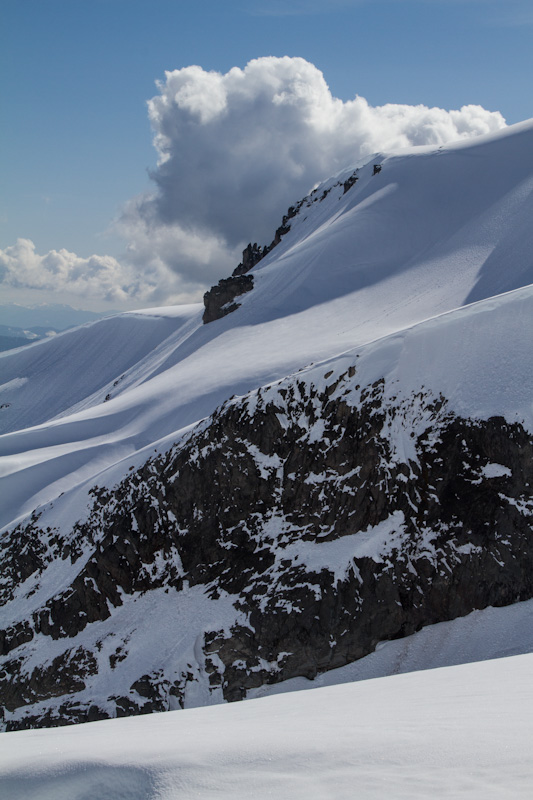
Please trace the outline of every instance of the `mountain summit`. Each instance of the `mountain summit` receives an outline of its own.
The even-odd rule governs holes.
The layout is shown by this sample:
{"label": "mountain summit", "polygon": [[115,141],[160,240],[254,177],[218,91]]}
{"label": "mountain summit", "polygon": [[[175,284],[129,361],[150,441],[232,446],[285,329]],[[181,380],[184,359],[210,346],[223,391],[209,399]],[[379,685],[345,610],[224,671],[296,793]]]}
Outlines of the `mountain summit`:
{"label": "mountain summit", "polygon": [[260,687],[300,676],[309,678],[368,656],[379,642],[408,636],[424,626],[533,597],[531,532],[533,469],[533,228],[533,122],[452,146],[376,154],[331,178],[289,209],[270,245],[250,246],[234,275],[207,294],[205,305],[132,311],[81,327],[0,357],[3,478],[1,685],[6,729],[66,723],[241,699]]}

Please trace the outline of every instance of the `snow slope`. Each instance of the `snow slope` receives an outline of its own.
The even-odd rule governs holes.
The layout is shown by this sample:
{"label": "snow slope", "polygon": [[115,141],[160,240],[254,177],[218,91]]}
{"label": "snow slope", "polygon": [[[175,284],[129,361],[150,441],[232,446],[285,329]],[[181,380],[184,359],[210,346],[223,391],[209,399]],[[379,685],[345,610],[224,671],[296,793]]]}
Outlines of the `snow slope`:
{"label": "snow slope", "polygon": [[[7,497],[0,521],[4,526],[72,488],[99,480],[108,481],[102,471],[114,466],[114,480],[161,442],[205,416],[233,394],[240,395],[301,368],[380,339],[379,357],[389,369],[391,348],[409,354],[402,342],[415,341],[418,335],[400,333],[423,321],[440,317],[436,328],[419,328],[424,361],[418,364],[421,376],[429,366],[452,383],[478,358],[484,387],[502,384],[495,406],[515,417],[530,415],[527,338],[530,334],[530,291],[519,288],[533,283],[533,230],[529,223],[533,209],[533,122],[513,126],[498,134],[443,148],[415,148],[392,155],[377,155],[364,164],[354,165],[321,186],[302,205],[281,243],[253,269],[255,285],[236,312],[208,325],[201,325],[201,308],[152,310],[110,318],[0,358],[0,416],[7,432],[0,440],[1,468]],[[527,377],[506,390],[500,372],[492,364],[495,351],[502,365],[507,360],[500,339],[512,336],[505,346],[519,349],[513,372]],[[433,330],[435,342],[454,328],[454,344],[441,342],[438,361],[424,344],[426,330]],[[500,315],[507,330],[498,336],[491,321],[482,322],[487,308],[505,308]],[[467,306],[458,324],[439,316]],[[474,414],[481,410],[461,395],[456,402]],[[345,194],[343,184],[357,169],[358,181]],[[474,342],[484,347],[485,357],[475,356]],[[496,300],[483,301],[515,290],[519,293]],[[382,163],[382,172],[373,176],[373,163]],[[478,391],[485,405],[490,393]]]}
{"label": "snow slope", "polygon": [[79,800],[90,797],[147,800],[204,797],[235,800],[279,796],[286,800],[364,798],[474,798],[530,798],[533,779],[531,744],[533,733],[533,693],[530,679],[533,655],[520,656],[330,687],[230,705],[85,724],[73,728],[3,733],[0,754],[0,790],[11,800]]}
{"label": "snow slope", "polygon": [[[154,368],[162,345],[171,337],[175,347],[177,334],[198,310],[197,306],[185,306],[168,309],[156,309],[152,312],[131,312],[90,323],[63,333],[48,342],[40,341],[18,353],[13,362],[20,377],[12,378],[8,371],[0,389],[9,406],[3,409],[2,426],[13,428],[28,427],[75,410],[103,402],[106,396],[122,392],[129,384],[125,374],[134,367],[138,374],[146,361]],[[59,381],[50,379],[50,375],[59,376]],[[42,344],[53,345],[43,349]],[[4,366],[9,369],[7,360]]]}
{"label": "snow slope", "polygon": [[[533,432],[533,127],[530,121],[491,136],[444,148],[417,148],[356,164],[323,184],[302,203],[281,243],[253,268],[254,289],[240,298],[238,311],[204,326],[201,306],[154,309],[117,315],[0,357],[1,476],[3,497],[0,524],[7,527],[38,510],[42,531],[48,525],[70,536],[73,524],[87,516],[94,485],[111,487],[157,452],[165,452],[232,395],[242,396],[252,417],[259,386],[265,403],[295,379],[327,396],[338,377],[346,376],[339,391],[354,396],[384,377],[383,406],[408,410],[387,422],[391,457],[406,464],[416,457],[412,441],[432,423],[411,401],[414,396],[445,397],[448,412],[476,421],[500,416]],[[44,791],[74,797],[100,793],[99,784],[133,797],[197,796],[265,796],[283,786],[283,797],[328,796],[327,779],[339,781],[335,797],[347,796],[355,781],[367,797],[382,796],[394,780],[401,787],[395,796],[501,796],[502,787],[519,798],[531,777],[523,742],[528,723],[517,695],[528,692],[525,676],[531,657],[460,669],[337,689],[286,699],[266,698],[241,710],[186,712],[181,723],[174,717],[106,723],[78,729],[70,757],[52,754],[69,747],[64,732],[9,734],[4,742],[24,743],[24,757],[11,756],[4,773],[9,797]],[[111,613],[68,639],[68,646],[87,648],[99,663],[78,699],[106,708],[106,697],[121,693],[142,675],[184,664],[202,668],[201,637],[210,628],[230,629],[241,614],[223,590],[212,600],[203,586],[185,586],[177,598],[165,588],[129,594]],[[530,601],[425,628],[415,636],[386,643],[365,659],[318,677],[319,684],[339,683],[532,651]],[[327,568],[343,576],[354,555],[382,545],[390,531],[390,520],[329,543],[292,542],[283,552],[313,569]],[[50,562],[15,589],[10,605],[2,610],[2,628],[25,619],[71,583],[81,566],[67,558]],[[60,656],[66,642],[39,631],[22,648],[30,672]],[[186,707],[220,702],[222,695],[205,684],[185,697]],[[312,685],[298,677],[280,686],[251,690],[258,697]],[[482,466],[484,480],[499,479],[509,469],[493,461]],[[320,710],[325,731],[317,746],[312,722]],[[512,683],[488,703],[490,682]],[[150,730],[161,750],[140,750]],[[515,501],[524,515],[533,514],[531,499]],[[221,724],[227,726],[228,741],[219,745]],[[114,748],[118,730],[128,749]],[[505,750],[495,736],[498,723],[503,731]],[[345,182],[355,175],[358,181],[345,193]],[[450,776],[453,763],[461,765],[456,780]],[[460,712],[466,715],[459,735],[456,729]],[[92,744],[93,731],[106,747]],[[166,742],[179,739],[178,753]]]}

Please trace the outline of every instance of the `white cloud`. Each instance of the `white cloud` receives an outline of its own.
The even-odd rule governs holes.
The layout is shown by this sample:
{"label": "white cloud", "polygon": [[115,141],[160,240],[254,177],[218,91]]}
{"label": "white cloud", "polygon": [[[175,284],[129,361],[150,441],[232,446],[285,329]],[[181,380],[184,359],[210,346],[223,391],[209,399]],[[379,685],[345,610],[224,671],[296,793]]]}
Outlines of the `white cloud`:
{"label": "white cloud", "polygon": [[240,254],[238,249],[229,248],[224,238],[202,225],[201,219],[196,225],[165,224],[157,215],[153,198],[147,200],[141,196],[133,199],[127,204],[120,219],[115,224],[116,230],[128,243],[125,259],[134,268],[150,274],[168,271],[173,278],[180,281],[182,291],[197,292],[208,282],[216,281],[221,274],[232,270]]}
{"label": "white cloud", "polygon": [[156,192],[130,203],[119,227],[129,237],[136,262],[147,258],[164,265],[188,282],[206,284],[223,275],[238,261],[240,249],[249,241],[268,243],[288,206],[306,194],[316,183],[374,151],[424,144],[440,145],[450,141],[494,131],[506,125],[501,114],[472,105],[456,110],[392,104],[372,108],[362,96],[346,102],[333,97],[320,70],[302,58],[267,57],[251,60],[243,70],[235,66],[228,73],[207,72],[197,65],[165,73],[165,81],[158,82],[159,94],[147,103],[159,164],[151,176],[156,185]]}
{"label": "white cloud", "polygon": [[333,97],[320,70],[303,58],[268,57],[251,60],[243,70],[235,66],[225,74],[204,71],[199,65],[167,72],[165,80],[158,83],[159,94],[147,103],[159,162],[151,177],[155,185],[153,193],[130,200],[115,226],[128,244],[121,261],[109,256],[80,257],[64,249],[39,256],[32,242],[23,238],[0,254],[0,281],[10,286],[56,290],[108,300],[117,304],[131,300],[144,304],[197,301],[208,286],[233,270],[247,241],[269,244],[286,208],[309,192],[315,184],[373,152],[420,144],[442,145],[450,141],[494,131],[506,125],[501,114],[472,105],[457,110],[390,104],[373,108],[362,96],[346,102]]}
{"label": "white cloud", "polygon": [[94,255],[85,259],[64,249],[52,250],[43,256],[37,255],[33,241],[26,239],[18,239],[15,245],[0,251],[0,275],[3,283],[13,287],[23,287],[50,290],[64,290],[67,286],[72,293],[79,294],[99,295],[105,299],[121,301],[126,295],[124,268],[112,257]]}
{"label": "white cloud", "polygon": [[45,292],[65,293],[87,299],[98,299],[118,306],[132,300],[148,304],[171,300],[175,302],[185,302],[199,299],[199,285],[190,286],[177,275],[168,270],[163,264],[149,263],[147,269],[132,260],[121,263],[111,256],[92,255],[86,259],[64,249],[50,251],[44,255],[37,254],[33,241],[27,239],[18,239],[16,244],[0,251],[0,282],[7,288],[37,290]]}

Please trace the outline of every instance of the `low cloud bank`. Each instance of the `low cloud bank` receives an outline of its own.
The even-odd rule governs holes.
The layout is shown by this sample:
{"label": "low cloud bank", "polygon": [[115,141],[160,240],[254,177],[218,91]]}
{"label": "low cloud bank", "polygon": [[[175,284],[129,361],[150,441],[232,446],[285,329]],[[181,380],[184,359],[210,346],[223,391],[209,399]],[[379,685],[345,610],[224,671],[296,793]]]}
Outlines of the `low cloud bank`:
{"label": "low cloud bank", "polygon": [[68,287],[72,291],[97,293],[118,303],[124,297],[149,303],[154,302],[199,299],[204,288],[229,272],[239,260],[241,248],[249,241],[268,243],[288,206],[309,192],[313,185],[372,152],[416,145],[442,145],[451,141],[497,131],[506,125],[502,115],[472,104],[456,110],[392,104],[372,108],[362,96],[345,102],[332,95],[321,71],[302,58],[268,57],[251,60],[244,69],[235,67],[225,74],[192,66],[166,73],[165,80],[158,83],[159,94],[147,103],[159,162],[151,177],[155,185],[153,193],[131,199],[115,225],[128,244],[121,262],[105,255],[82,259],[64,250],[38,257],[27,240],[1,253],[0,270],[4,268],[4,280],[18,281],[18,285]]}
{"label": "low cloud bank", "polygon": [[148,269],[141,269],[127,259],[120,262],[112,256],[93,255],[83,258],[65,249],[50,251],[44,255],[39,255],[33,242],[28,239],[18,239],[16,244],[0,251],[0,284],[13,289],[40,290],[44,292],[64,293],[82,298],[100,300],[119,307],[133,300],[150,305],[169,301],[186,302],[197,299],[202,288],[201,284],[182,281],[179,276],[171,272],[162,264],[158,266],[151,263]]}

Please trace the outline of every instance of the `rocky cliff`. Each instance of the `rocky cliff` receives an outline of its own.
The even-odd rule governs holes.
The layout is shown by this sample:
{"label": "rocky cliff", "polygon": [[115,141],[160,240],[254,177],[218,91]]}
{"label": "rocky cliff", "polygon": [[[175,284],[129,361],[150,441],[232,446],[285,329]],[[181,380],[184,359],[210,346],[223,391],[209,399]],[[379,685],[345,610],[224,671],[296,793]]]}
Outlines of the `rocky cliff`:
{"label": "rocky cliff", "polygon": [[[7,729],[52,725],[174,708],[192,703],[196,692],[231,701],[243,698],[251,687],[329,670],[367,655],[380,641],[409,635],[425,625],[467,614],[473,609],[509,604],[533,596],[532,499],[533,439],[521,426],[496,417],[486,420],[464,419],[449,410],[446,398],[423,391],[401,402],[383,380],[359,386],[357,360],[343,375],[329,370],[319,385],[300,375],[227,402],[163,455],[152,458],[113,489],[94,487],[91,513],[67,534],[39,527],[39,518],[13,531],[2,547],[3,601],[17,603],[22,611],[1,634],[2,661],[1,688]],[[171,617],[193,592],[212,608],[208,623],[193,614],[194,646],[162,662],[154,651],[136,674],[132,633],[115,620],[135,603],[145,603],[164,592]],[[64,567],[60,590],[43,595],[47,571]],[[409,458],[402,457],[397,448],[398,430],[409,440]],[[162,638],[167,618],[160,617]]]}
{"label": "rocky cliff", "polygon": [[2,437],[2,530],[0,540],[0,701],[5,729],[51,725],[237,700],[294,676],[312,677],[364,657],[381,643],[490,605],[503,606],[533,597],[532,532],[533,341],[532,122],[493,136],[449,146],[379,154],[332,177],[288,211],[270,247],[248,246],[234,275],[206,295],[209,320],[239,309],[221,324],[204,325],[200,306],[152,309],[119,316],[0,357],[6,435]]}

